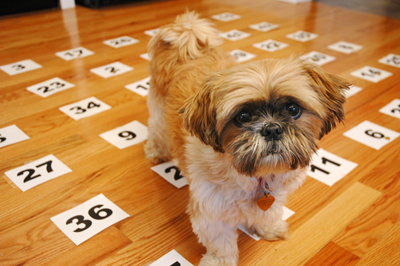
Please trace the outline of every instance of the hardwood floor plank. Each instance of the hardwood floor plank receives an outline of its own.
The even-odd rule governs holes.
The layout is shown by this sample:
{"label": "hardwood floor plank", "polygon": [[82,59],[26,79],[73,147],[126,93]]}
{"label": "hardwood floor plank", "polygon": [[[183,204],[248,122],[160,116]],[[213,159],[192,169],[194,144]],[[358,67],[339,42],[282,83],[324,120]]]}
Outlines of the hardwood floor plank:
{"label": "hardwood floor plank", "polygon": [[330,242],[322,249],[312,258],[303,265],[308,266],[320,266],[318,265],[332,266],[336,265],[337,266],[343,265],[350,266],[355,265],[359,261],[359,257],[346,250],[332,242]]}

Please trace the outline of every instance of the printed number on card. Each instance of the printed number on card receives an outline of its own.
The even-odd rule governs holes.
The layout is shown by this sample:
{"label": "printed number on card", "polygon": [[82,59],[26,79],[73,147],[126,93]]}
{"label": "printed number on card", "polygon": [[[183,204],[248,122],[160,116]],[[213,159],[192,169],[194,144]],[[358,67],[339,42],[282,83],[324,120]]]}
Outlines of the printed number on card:
{"label": "printed number on card", "polygon": [[171,184],[178,188],[180,188],[188,184],[186,178],[182,175],[180,170],[177,166],[177,162],[178,161],[174,160],[172,161],[160,164],[151,168],[151,169],[162,177],[166,180]]}
{"label": "printed number on card", "polygon": [[358,164],[351,162],[333,154],[326,151],[320,148],[312,157],[312,161],[309,170],[307,174],[317,180],[331,186],[338,181],[344,177],[354,169]]}
{"label": "printed number on card", "polygon": [[254,44],[253,46],[259,49],[261,49],[270,52],[274,52],[278,50],[280,50],[284,48],[288,47],[288,44],[287,44],[272,40],[266,40],[266,41],[259,43]]}
{"label": "printed number on card", "polygon": [[90,70],[91,72],[104,78],[109,78],[118,75],[123,74],[129,71],[133,70],[133,68],[119,62],[115,62],[110,64],[96,68]]}
{"label": "printed number on card", "polygon": [[320,66],[333,61],[336,59],[335,57],[324,54],[317,52],[313,51],[309,53],[300,57],[302,59],[311,62]]}
{"label": "printed number on card", "polygon": [[351,72],[351,75],[356,77],[360,78],[376,83],[393,75],[392,74],[392,73],[379,69],[367,66],[353,72]]}
{"label": "printed number on card", "polygon": [[237,49],[230,52],[231,55],[235,57],[238,62],[242,62],[250,60],[256,57],[256,55],[240,50]]}
{"label": "printed number on card", "polygon": [[27,60],[25,60],[10,64],[1,66],[0,67],[1,70],[12,76],[18,74],[33,70],[38,69],[43,67],[30,59]]}
{"label": "printed number on card", "polygon": [[391,116],[400,119],[400,99],[396,99],[391,102],[391,103],[380,109],[380,112]]}
{"label": "printed number on card", "polygon": [[53,217],[51,219],[61,231],[77,245],[82,243],[110,226],[130,216],[116,205],[109,200],[102,194],[101,194],[78,206]]}
{"label": "printed number on card", "polygon": [[183,257],[177,252],[174,250],[171,251],[159,259],[155,262],[150,265],[151,266],[193,266],[193,264],[192,264]]}
{"label": "printed number on card", "polygon": [[60,176],[72,171],[70,169],[53,155],[49,155],[33,162],[14,169],[6,172],[5,174],[23,191],[25,191],[38,185]]}
{"label": "printed number on card", "polygon": [[29,139],[29,136],[28,136],[21,130],[15,125],[10,125],[12,126],[5,127],[0,129],[0,148],[3,147],[16,143]]}
{"label": "printed number on card", "polygon": [[128,89],[142,96],[146,96],[148,94],[150,86],[150,81],[151,77],[149,77],[145,79],[139,81],[125,86]]}
{"label": "printed number on card", "polygon": [[264,32],[271,31],[269,30],[275,29],[279,27],[280,26],[275,24],[264,22],[260,22],[262,23],[250,25],[249,27],[256,30]]}
{"label": "printed number on card", "polygon": [[90,97],[90,98],[59,108],[60,110],[72,118],[76,120],[77,120],[90,116],[94,115],[106,110],[110,109],[112,108],[108,105],[102,102],[94,97]]}
{"label": "printed number on card", "polygon": [[218,20],[226,22],[233,20],[239,19],[242,18],[238,15],[236,15],[231,13],[225,12],[227,13],[224,13],[212,16],[212,18]]}
{"label": "printed number on card", "polygon": [[148,131],[146,126],[137,121],[132,122],[99,135],[108,142],[120,149],[123,149],[134,145],[142,142],[146,140],[148,136]]}
{"label": "printed number on card", "polygon": [[95,53],[83,47],[79,47],[79,48],[72,49],[64,51],[58,52],[55,54],[59,57],[67,61],[69,61],[75,59],[81,58],[92,55]]}
{"label": "printed number on card", "polygon": [[399,133],[386,128],[368,121],[364,121],[355,127],[344,133],[345,136],[354,140],[377,150],[390,143],[400,135]]}
{"label": "printed number on card", "polygon": [[67,82],[61,79],[56,77],[56,78],[51,79],[41,83],[28,87],[27,86],[27,90],[38,95],[42,97],[47,97],[58,92],[74,87],[76,85]]}
{"label": "printed number on card", "polygon": [[114,48],[118,48],[134,44],[140,42],[137,40],[127,36],[122,36],[124,37],[121,37],[109,40],[104,41],[104,45],[105,44]]}
{"label": "printed number on card", "polygon": [[290,34],[289,34],[285,37],[299,41],[306,42],[314,39],[318,37],[318,35],[317,34],[301,31],[297,31],[297,32]]}
{"label": "printed number on card", "polygon": [[390,54],[380,59],[378,62],[388,65],[398,67],[400,68],[400,55],[392,54]]}

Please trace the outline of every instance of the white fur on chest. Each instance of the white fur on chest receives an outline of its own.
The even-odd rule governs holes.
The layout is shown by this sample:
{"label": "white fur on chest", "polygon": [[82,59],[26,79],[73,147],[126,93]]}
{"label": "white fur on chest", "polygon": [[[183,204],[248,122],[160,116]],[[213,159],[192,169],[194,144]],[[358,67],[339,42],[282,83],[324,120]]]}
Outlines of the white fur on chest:
{"label": "white fur on chest", "polygon": [[[222,219],[232,227],[242,224],[250,227],[256,223],[261,223],[274,224],[274,222],[282,218],[283,210],[283,206],[286,202],[288,195],[298,188],[303,182],[305,178],[305,169],[293,170],[283,174],[275,174],[273,180],[270,179],[271,174],[264,177],[251,177],[238,173],[230,163],[225,155],[214,151],[211,147],[204,145],[201,141],[194,137],[186,137],[185,160],[188,167],[183,170],[189,181],[192,204],[196,204],[202,214],[206,216],[209,222],[216,222]],[[257,200],[263,196],[263,190],[258,181],[259,178],[265,178],[271,190],[271,195],[275,197],[275,201],[271,208],[265,212],[260,209],[257,204]]]}

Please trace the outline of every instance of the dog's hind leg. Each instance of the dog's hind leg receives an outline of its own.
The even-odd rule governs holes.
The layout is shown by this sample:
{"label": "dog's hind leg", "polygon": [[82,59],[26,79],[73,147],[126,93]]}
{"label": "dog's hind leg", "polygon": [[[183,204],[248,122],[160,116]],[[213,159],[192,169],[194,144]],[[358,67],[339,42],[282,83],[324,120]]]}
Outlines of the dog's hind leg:
{"label": "dog's hind leg", "polygon": [[149,133],[148,140],[144,148],[147,159],[156,164],[163,162],[170,161],[172,158],[169,147],[168,140],[168,136],[165,129],[164,104],[163,98],[158,95],[150,87],[150,91],[148,97],[148,107],[150,115],[148,122],[148,131]]}

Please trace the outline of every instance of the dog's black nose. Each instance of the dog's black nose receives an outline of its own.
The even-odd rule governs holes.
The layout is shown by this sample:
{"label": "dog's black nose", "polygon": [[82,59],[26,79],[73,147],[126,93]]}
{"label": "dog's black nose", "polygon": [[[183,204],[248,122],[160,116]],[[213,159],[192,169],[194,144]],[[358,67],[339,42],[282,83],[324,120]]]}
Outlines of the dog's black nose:
{"label": "dog's black nose", "polygon": [[282,129],[279,125],[271,124],[263,127],[261,131],[261,135],[264,136],[267,141],[278,140],[280,140],[282,137],[283,130]]}

